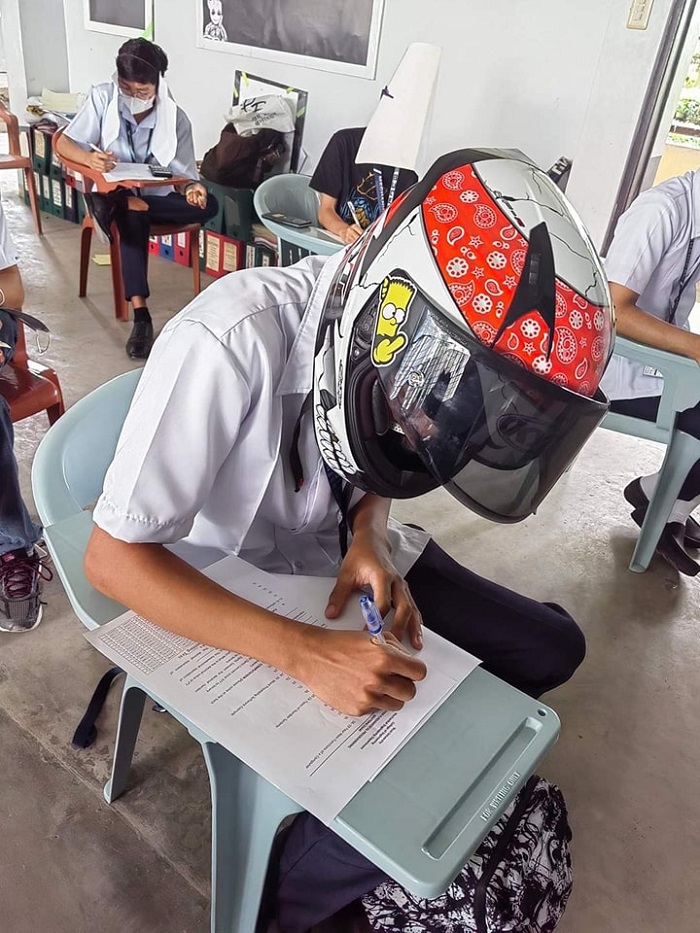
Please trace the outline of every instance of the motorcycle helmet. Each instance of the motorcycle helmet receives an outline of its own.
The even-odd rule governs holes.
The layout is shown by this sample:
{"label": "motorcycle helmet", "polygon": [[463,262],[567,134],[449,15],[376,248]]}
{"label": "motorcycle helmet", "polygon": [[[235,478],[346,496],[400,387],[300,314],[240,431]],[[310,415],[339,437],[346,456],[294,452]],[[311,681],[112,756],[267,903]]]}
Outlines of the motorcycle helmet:
{"label": "motorcycle helmet", "polygon": [[317,440],[327,466],[354,486],[388,498],[411,498],[442,485],[465,506],[486,517],[503,522],[519,521],[533,513],[604,416],[609,404],[598,386],[613,348],[614,314],[603,266],[575,211],[547,175],[524,157],[495,150],[462,150],[440,157],[421,181],[400,196],[345,253],[327,295],[317,335],[314,366],[313,413]]}

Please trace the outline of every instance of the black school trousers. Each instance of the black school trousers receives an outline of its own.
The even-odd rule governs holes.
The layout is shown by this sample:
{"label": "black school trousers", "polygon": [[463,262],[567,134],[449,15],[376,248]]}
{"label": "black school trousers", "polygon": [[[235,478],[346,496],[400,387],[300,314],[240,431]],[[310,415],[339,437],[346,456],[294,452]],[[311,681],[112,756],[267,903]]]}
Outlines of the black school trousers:
{"label": "black school trousers", "polygon": [[161,196],[138,195],[149,206],[147,211],[126,210],[120,213],[116,221],[120,236],[120,250],[125,297],[128,300],[137,295],[147,299],[150,294],[147,277],[149,238],[152,223],[161,224],[187,224],[198,223],[202,225],[217,214],[218,204],[215,198],[209,193],[205,209],[188,203],[185,196],[176,192]]}
{"label": "black school trousers", "polygon": [[[617,400],[612,400],[610,406],[611,411],[648,421],[656,421],[661,396],[654,396]],[[700,440],[700,405],[695,406],[678,414],[676,425],[678,429]],[[700,461],[696,461],[690,470],[684,482],[679,495],[680,500],[689,502],[700,495]]]}
{"label": "black school trousers", "polygon": [[[585,657],[585,641],[582,632],[567,612],[554,603],[541,603],[486,580],[460,565],[431,540],[406,577],[425,626],[483,659],[483,668],[535,698],[568,680]],[[268,886],[268,910],[276,917],[280,933],[303,933],[386,880],[384,873],[309,813],[303,813],[279,836]]]}

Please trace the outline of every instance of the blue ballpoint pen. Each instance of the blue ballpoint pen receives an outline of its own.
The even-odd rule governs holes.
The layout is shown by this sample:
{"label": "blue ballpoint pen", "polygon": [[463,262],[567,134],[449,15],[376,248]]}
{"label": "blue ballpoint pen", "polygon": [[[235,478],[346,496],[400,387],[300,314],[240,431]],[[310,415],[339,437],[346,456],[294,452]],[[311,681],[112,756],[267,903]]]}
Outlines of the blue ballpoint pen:
{"label": "blue ballpoint pen", "polygon": [[361,610],[368,630],[374,641],[378,643],[385,644],[385,639],[383,635],[383,621],[378,609],[372,597],[365,595],[361,595],[359,601]]}

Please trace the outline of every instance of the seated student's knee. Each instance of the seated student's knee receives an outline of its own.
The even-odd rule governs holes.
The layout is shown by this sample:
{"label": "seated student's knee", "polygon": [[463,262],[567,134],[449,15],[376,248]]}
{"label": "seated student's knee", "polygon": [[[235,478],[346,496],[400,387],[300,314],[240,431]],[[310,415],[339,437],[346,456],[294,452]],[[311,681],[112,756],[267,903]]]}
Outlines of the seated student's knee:
{"label": "seated student's knee", "polygon": [[556,624],[549,630],[545,629],[543,633],[544,643],[541,654],[541,667],[538,673],[540,693],[562,684],[569,680],[583,661],[586,653],[586,643],[584,634],[572,617],[564,610],[556,604],[546,604],[557,615]]}

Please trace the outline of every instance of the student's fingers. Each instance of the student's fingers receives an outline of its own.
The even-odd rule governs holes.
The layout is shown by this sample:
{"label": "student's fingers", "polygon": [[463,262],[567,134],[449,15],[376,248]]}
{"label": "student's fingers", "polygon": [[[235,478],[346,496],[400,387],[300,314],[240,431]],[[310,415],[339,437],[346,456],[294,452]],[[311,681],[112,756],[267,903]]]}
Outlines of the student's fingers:
{"label": "student's fingers", "polygon": [[392,675],[385,680],[383,687],[383,695],[401,701],[402,704],[409,701],[415,697],[417,688],[416,689],[415,681],[402,676]]}
{"label": "student's fingers", "polygon": [[423,647],[422,628],[422,616],[412,597],[409,587],[404,580],[400,579],[393,584],[392,595],[395,612],[391,627],[392,633],[401,641],[407,631],[412,647],[419,651]]}
{"label": "student's fingers", "polygon": [[385,651],[390,648],[390,655],[387,660],[388,674],[401,676],[417,682],[425,678],[427,671],[425,663],[417,657],[409,653],[395,638],[392,633],[386,633],[386,646],[382,646]]}
{"label": "student's fingers", "polygon": [[343,611],[350,595],[354,589],[354,584],[352,578],[346,574],[341,571],[331,592],[325,612],[326,618],[335,618],[340,615]]}

